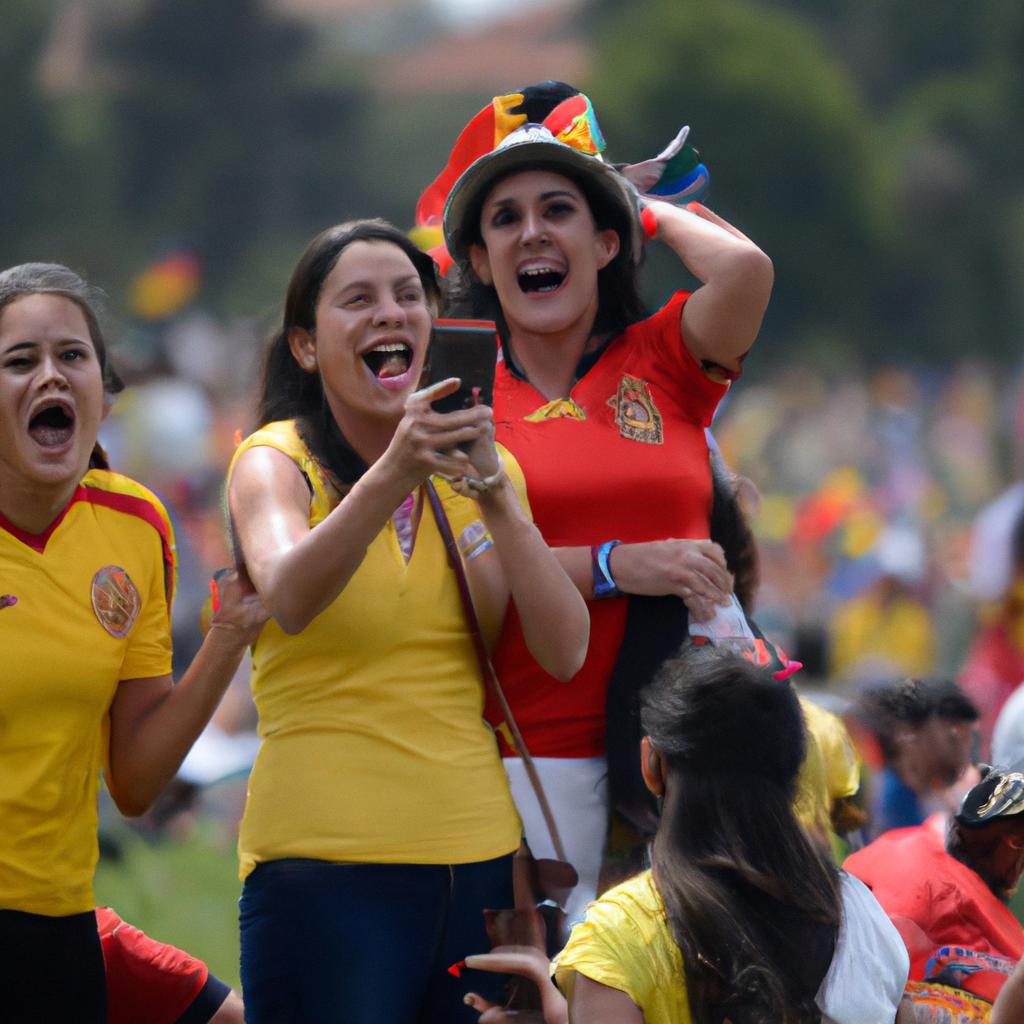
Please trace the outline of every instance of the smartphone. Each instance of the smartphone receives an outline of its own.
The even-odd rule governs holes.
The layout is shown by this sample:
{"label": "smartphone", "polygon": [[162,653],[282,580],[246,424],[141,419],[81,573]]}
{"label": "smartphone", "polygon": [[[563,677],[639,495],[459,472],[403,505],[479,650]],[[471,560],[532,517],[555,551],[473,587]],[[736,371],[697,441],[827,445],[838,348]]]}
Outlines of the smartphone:
{"label": "smartphone", "polygon": [[497,353],[497,339],[496,326],[493,321],[453,319],[439,319],[435,321],[427,361],[428,383],[433,384],[452,377],[460,378],[461,384],[457,391],[432,403],[432,408],[439,412],[451,412],[474,405],[474,390],[481,404],[492,405]]}

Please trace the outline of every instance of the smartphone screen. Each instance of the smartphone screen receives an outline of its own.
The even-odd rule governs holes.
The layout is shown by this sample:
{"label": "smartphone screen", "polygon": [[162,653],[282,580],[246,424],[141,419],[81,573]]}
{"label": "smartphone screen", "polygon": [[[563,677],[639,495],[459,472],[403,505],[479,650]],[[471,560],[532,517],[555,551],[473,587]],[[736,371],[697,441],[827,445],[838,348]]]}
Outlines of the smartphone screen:
{"label": "smartphone screen", "polygon": [[440,319],[435,321],[428,357],[428,382],[432,384],[453,377],[460,378],[461,384],[457,391],[432,403],[432,408],[439,412],[449,412],[469,407],[474,404],[474,388],[481,404],[492,405],[497,352],[496,324],[492,321],[475,320]]}

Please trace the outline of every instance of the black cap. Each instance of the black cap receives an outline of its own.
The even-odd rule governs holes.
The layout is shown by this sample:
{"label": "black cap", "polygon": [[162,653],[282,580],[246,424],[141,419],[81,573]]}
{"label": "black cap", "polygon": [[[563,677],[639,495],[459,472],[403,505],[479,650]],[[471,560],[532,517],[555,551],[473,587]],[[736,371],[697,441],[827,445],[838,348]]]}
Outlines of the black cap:
{"label": "black cap", "polygon": [[1024,763],[1018,762],[1013,768],[984,765],[979,765],[983,779],[967,792],[955,817],[960,824],[967,826],[980,826],[1000,818],[1013,817],[1024,813]]}

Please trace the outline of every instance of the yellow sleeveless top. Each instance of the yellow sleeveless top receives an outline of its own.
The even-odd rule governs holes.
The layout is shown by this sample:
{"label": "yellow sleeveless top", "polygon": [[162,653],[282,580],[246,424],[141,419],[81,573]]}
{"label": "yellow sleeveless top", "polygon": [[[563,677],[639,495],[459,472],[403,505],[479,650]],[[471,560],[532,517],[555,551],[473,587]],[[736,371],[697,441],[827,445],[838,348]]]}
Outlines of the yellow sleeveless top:
{"label": "yellow sleeveless top", "polygon": [[[291,857],[354,862],[441,864],[479,861],[507,854],[519,846],[521,830],[492,732],[483,719],[484,687],[445,547],[426,501],[409,562],[405,563],[391,519],[369,546],[361,565],[339,596],[298,635],[288,636],[270,619],[254,646],[252,688],[259,715],[262,743],[250,779],[239,841],[241,878],[262,861]],[[236,453],[228,476],[243,451],[268,445],[291,457],[307,479],[311,490],[309,524],[314,529],[342,499],[289,420],[269,424],[246,439]],[[455,493],[443,480],[434,479],[454,536],[471,547],[483,529],[476,503]],[[509,453],[502,452],[506,467],[525,505],[522,475]],[[480,620],[488,642],[492,642],[501,622]]]}

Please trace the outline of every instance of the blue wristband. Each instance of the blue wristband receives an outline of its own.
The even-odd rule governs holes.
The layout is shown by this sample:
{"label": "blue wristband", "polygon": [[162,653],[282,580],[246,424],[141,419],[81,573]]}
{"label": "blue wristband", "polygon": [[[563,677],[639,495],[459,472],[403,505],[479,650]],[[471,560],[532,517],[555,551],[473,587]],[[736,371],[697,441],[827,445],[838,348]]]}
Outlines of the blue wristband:
{"label": "blue wristband", "polygon": [[617,540],[611,540],[591,547],[593,584],[593,598],[601,599],[621,596],[613,576],[610,567],[610,553],[621,542]]}

